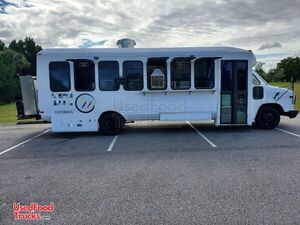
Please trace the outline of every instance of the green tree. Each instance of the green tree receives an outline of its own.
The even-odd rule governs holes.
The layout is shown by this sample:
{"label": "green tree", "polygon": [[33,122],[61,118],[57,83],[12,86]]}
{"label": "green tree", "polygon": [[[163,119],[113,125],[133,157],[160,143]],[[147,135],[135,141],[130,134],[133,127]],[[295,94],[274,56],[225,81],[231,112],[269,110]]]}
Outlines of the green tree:
{"label": "green tree", "polygon": [[7,47],[5,47],[5,43],[4,42],[0,40],[0,51],[5,51],[3,50]]}
{"label": "green tree", "polygon": [[283,69],[281,68],[276,68],[278,69],[274,70],[274,80],[279,81],[283,81],[286,77],[286,76]]}
{"label": "green tree", "polygon": [[281,79],[280,80],[290,81],[292,76],[296,80],[300,80],[300,58],[298,57],[289,57],[280,61],[277,65],[277,70],[282,70],[282,72],[283,74]]}
{"label": "green tree", "polygon": [[267,77],[266,81],[271,82],[275,81],[275,78],[276,68],[271,68],[273,69],[270,69],[266,76]]}
{"label": "green tree", "polygon": [[29,66],[29,64],[25,57],[21,54],[13,51],[9,49],[7,49],[1,52],[0,53],[0,91],[1,89],[0,96],[0,103],[8,103],[14,101],[15,101],[15,99],[21,95],[20,90],[20,84],[19,79],[17,74],[22,74],[24,70],[26,70]]}
{"label": "green tree", "polygon": [[24,73],[24,75],[31,75],[35,76],[36,74],[36,56],[38,52],[42,50],[41,46],[37,45],[33,39],[29,37],[27,37],[23,40],[25,41],[21,40],[18,41],[14,40],[9,44],[9,48],[24,55],[29,63],[30,63],[30,65],[27,69],[23,71]]}

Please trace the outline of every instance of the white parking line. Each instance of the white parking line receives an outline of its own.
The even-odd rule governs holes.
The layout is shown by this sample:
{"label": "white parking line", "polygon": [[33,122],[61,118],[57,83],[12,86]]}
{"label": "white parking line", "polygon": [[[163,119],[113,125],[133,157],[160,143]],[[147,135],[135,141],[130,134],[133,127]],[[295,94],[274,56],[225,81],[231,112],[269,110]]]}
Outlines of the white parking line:
{"label": "white parking line", "polygon": [[300,138],[300,135],[287,131],[279,128],[275,128],[278,130],[285,133],[295,136]]}
{"label": "white parking line", "polygon": [[22,142],[7,149],[1,152],[0,151],[0,155],[2,155],[18,147],[23,145],[28,142],[33,140],[46,133],[50,131],[49,129],[42,132],[43,133],[38,134],[33,137]]}
{"label": "white parking line", "polygon": [[188,121],[185,122],[192,127],[196,132],[198,134],[206,141],[212,146],[210,147],[216,148],[218,147],[203,134],[195,127]]}
{"label": "white parking line", "polygon": [[116,135],[113,139],[110,145],[107,150],[108,152],[112,151],[112,150],[117,139],[119,135]]}

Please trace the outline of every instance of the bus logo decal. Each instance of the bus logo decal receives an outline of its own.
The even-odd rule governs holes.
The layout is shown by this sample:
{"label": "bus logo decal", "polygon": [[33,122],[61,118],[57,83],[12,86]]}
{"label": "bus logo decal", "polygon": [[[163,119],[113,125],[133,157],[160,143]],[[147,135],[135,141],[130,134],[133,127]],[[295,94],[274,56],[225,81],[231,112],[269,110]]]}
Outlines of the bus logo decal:
{"label": "bus logo decal", "polygon": [[95,101],[93,97],[91,95],[87,94],[82,94],[78,96],[75,102],[76,107],[80,112],[84,113],[88,113],[92,111],[94,111],[93,110],[95,106]]}

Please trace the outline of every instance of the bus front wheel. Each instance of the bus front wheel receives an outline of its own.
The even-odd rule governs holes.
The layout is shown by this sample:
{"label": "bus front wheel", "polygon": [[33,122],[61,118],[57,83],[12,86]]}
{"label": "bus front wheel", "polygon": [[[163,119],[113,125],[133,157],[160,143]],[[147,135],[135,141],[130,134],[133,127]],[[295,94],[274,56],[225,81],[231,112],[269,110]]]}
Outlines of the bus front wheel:
{"label": "bus front wheel", "polygon": [[258,113],[256,117],[256,124],[260,127],[258,128],[269,130],[269,129],[273,129],[277,127],[280,121],[280,112],[275,108],[271,106],[266,106],[262,108],[261,108]]}
{"label": "bus front wheel", "polygon": [[106,135],[115,135],[119,133],[123,127],[125,123],[125,121],[123,117],[117,113],[107,113],[100,117],[99,122],[100,133]]}

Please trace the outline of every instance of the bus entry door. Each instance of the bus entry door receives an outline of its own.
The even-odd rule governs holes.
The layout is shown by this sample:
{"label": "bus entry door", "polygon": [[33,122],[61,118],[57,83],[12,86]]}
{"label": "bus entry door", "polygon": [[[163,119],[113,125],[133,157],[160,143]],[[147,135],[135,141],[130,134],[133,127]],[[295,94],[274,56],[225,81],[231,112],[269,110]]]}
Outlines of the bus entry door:
{"label": "bus entry door", "polygon": [[222,60],[221,63],[221,116],[220,120],[221,124],[247,124],[247,94],[248,86],[247,82],[248,78],[248,60]]}

